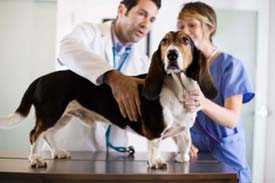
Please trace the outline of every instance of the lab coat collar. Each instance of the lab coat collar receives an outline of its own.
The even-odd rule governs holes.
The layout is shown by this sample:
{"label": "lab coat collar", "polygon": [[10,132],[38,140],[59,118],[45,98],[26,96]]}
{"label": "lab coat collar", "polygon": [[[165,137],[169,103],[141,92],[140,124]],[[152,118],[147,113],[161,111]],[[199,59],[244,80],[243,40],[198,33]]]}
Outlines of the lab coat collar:
{"label": "lab coat collar", "polygon": [[[139,50],[135,50],[137,49],[136,46],[137,43],[134,43],[131,48],[131,52],[129,56],[129,60],[128,64],[123,67],[123,73],[125,73],[127,75],[135,75],[139,73],[143,73],[144,72],[143,70],[148,70],[143,68],[146,67],[143,65],[141,61],[133,61],[142,59],[140,55],[140,54],[135,53]],[[104,39],[105,47],[105,55],[109,62],[112,67],[114,67],[113,64],[113,60],[112,45],[113,47],[111,32],[111,27],[112,21],[108,21],[100,25],[102,37]],[[143,71],[139,71],[139,69],[143,69],[141,70]]]}

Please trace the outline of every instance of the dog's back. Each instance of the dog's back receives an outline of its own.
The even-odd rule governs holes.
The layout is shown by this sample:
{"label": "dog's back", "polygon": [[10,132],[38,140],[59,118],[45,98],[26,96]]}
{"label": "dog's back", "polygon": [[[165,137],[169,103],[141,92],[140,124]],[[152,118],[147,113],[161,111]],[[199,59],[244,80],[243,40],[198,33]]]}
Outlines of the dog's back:
{"label": "dog's back", "polygon": [[[142,86],[139,87],[140,98],[141,102],[142,117],[139,118],[139,123],[132,122],[122,117],[117,103],[113,96],[110,88],[108,85],[104,84],[98,86],[86,79],[68,70],[64,71],[59,71],[48,74],[37,79],[32,83],[26,91],[18,108],[15,113],[8,117],[0,119],[0,127],[5,128],[11,128],[22,121],[28,114],[32,105],[34,105],[36,117],[36,125],[29,136],[36,134],[35,136],[51,127],[53,127],[63,114],[71,100],[75,100],[84,107],[102,116],[114,124],[122,128],[126,128],[127,125],[139,134],[147,137],[148,138],[158,138],[165,127],[163,121],[161,106],[159,100],[150,101],[142,96]],[[35,141],[36,137],[30,137],[30,142]],[[140,75],[139,78],[145,78],[146,75]]]}

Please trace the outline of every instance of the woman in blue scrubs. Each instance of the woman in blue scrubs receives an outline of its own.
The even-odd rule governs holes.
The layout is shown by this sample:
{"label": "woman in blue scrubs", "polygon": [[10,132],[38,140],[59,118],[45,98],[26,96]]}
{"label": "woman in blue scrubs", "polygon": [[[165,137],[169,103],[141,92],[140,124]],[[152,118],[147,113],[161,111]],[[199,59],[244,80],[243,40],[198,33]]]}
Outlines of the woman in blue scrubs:
{"label": "woman in blue scrubs", "polygon": [[196,150],[210,152],[218,160],[225,163],[235,169],[238,174],[239,183],[251,182],[251,177],[250,170],[246,161],[245,144],[243,125],[239,120],[243,104],[249,102],[254,96],[243,63],[239,60],[229,54],[223,52],[216,47],[212,41],[212,37],[215,33],[217,27],[216,16],[215,12],[211,6],[201,2],[192,2],[184,5],[178,15],[177,24],[178,30],[182,30],[190,36],[194,42],[196,46],[204,55],[208,59],[209,69],[218,94],[214,100],[206,99],[200,89],[192,91],[185,96],[185,105],[190,111],[195,110],[198,105],[201,105],[201,110],[198,114],[196,121],[191,131],[193,145],[191,149],[193,156]]}

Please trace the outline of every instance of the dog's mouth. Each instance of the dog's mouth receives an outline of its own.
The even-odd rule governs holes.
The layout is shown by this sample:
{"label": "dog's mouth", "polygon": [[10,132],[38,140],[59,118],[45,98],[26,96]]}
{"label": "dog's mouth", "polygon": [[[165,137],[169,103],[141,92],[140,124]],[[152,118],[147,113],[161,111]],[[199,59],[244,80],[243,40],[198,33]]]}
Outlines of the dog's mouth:
{"label": "dog's mouth", "polygon": [[175,74],[183,72],[179,66],[178,61],[168,61],[168,63],[166,69],[166,70],[168,74],[177,73]]}
{"label": "dog's mouth", "polygon": [[166,57],[168,62],[167,66],[167,70],[169,73],[174,72],[179,72],[180,70],[178,63],[179,55],[177,50],[175,49],[170,49],[168,52]]}
{"label": "dog's mouth", "polygon": [[178,70],[179,68],[177,61],[169,61],[167,68],[167,69],[172,70]]}

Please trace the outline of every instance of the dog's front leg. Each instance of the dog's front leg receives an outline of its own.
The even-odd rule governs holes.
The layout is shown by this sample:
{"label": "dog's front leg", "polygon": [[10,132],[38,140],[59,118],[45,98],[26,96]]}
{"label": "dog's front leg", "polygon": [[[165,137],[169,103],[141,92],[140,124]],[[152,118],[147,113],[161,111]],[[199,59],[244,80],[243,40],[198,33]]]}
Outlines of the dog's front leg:
{"label": "dog's front leg", "polygon": [[186,162],[190,160],[190,156],[189,154],[191,146],[191,140],[190,129],[188,128],[187,127],[184,131],[177,136],[175,137],[176,143],[178,147],[178,153],[176,157],[176,161],[181,162]]}
{"label": "dog's front leg", "polygon": [[159,145],[160,141],[159,139],[155,139],[153,140],[149,140],[148,145],[148,167],[154,169],[163,169],[167,168],[167,164],[165,160],[163,158],[161,153],[159,149]]}

